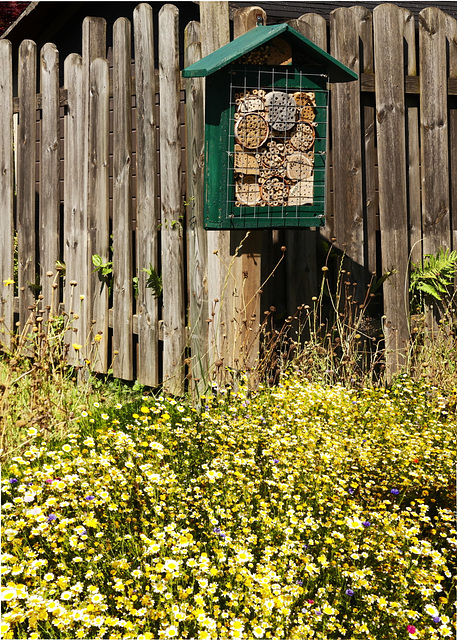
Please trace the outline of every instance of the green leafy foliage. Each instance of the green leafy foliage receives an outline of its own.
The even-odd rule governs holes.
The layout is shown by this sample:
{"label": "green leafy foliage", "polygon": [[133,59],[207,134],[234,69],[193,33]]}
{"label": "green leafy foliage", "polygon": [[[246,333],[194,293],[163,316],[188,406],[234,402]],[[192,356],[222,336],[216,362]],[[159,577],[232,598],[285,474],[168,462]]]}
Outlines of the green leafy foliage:
{"label": "green leafy foliage", "polygon": [[105,263],[100,255],[96,254],[92,256],[92,262],[95,267],[94,272],[98,272],[104,279],[108,278],[112,275],[113,271],[113,262],[108,260]]}
{"label": "green leafy foliage", "polygon": [[146,288],[150,288],[155,298],[159,298],[162,293],[163,287],[162,277],[158,275],[158,274],[151,264],[149,264],[149,267],[141,270],[147,274]]}
{"label": "green leafy foliage", "polygon": [[442,248],[436,255],[426,254],[422,265],[413,263],[411,272],[409,289],[411,296],[411,300],[412,308],[416,310],[422,310],[424,305],[428,300],[432,299],[437,302],[443,304],[450,301],[454,292],[454,279],[457,273],[457,252]]}

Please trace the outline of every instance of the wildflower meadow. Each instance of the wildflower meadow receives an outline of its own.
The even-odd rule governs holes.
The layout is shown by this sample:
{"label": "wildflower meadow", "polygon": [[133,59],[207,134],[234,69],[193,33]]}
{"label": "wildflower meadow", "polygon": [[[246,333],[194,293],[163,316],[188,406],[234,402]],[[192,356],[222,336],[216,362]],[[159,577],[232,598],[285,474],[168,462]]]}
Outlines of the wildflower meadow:
{"label": "wildflower meadow", "polygon": [[176,399],[153,395],[108,409],[103,405],[81,412],[72,432],[60,442],[44,441],[37,431],[27,449],[4,464],[2,476],[3,555],[2,562],[2,634],[4,638],[131,638],[135,639],[192,638],[201,640],[237,638],[436,640],[455,636],[453,556],[457,542],[454,522],[455,488],[456,394],[440,395],[438,390],[401,375],[390,388],[351,389],[309,383],[294,375],[284,377],[278,386],[250,392],[245,388],[204,399],[199,409]]}

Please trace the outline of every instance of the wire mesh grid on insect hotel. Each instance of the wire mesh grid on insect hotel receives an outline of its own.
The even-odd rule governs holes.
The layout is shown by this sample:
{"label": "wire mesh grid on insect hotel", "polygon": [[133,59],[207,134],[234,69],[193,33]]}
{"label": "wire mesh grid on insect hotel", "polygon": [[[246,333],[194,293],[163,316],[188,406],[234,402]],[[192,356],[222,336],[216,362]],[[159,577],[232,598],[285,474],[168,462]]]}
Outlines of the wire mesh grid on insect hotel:
{"label": "wire mesh grid on insect hotel", "polygon": [[246,76],[244,83],[236,82],[231,85],[231,112],[234,116],[230,123],[229,146],[228,152],[233,161],[229,164],[227,186],[227,210],[231,210],[234,216],[250,215],[255,217],[270,213],[276,217],[299,218],[304,206],[318,204],[314,191],[315,173],[325,171],[325,162],[315,163],[315,145],[319,122],[318,113],[322,119],[324,106],[317,108],[317,104],[326,104],[326,100],[315,101],[319,90],[307,90],[302,87],[302,78],[300,74],[300,86],[289,86],[287,72],[281,71],[281,77],[285,78],[280,90],[271,87],[275,84],[274,71],[258,72],[258,86],[247,86]]}

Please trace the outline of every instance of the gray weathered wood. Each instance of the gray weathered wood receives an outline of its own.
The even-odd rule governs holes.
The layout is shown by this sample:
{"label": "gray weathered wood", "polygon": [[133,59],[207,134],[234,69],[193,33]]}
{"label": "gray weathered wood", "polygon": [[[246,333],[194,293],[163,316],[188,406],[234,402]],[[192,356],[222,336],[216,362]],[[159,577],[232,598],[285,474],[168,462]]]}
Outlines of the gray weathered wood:
{"label": "gray weathered wood", "polygon": [[419,15],[419,41],[420,93],[422,194],[422,224],[424,236],[424,254],[436,254],[441,247],[449,247],[451,242],[450,233],[450,223],[448,139],[446,56],[446,15],[436,7],[422,9]]}
{"label": "gray weathered wood", "polygon": [[[87,329],[83,322],[84,316],[81,316],[81,307],[85,301],[80,299],[80,295],[85,296],[87,291],[87,217],[83,178],[84,174],[84,109],[82,59],[78,54],[70,54],[64,61],[64,81],[68,91],[68,106],[65,118],[65,133],[64,198],[64,258],[66,270],[64,302],[71,326],[67,339],[70,346],[68,359],[71,364],[78,365],[85,352]],[[75,351],[72,344],[82,345],[81,350]]]}
{"label": "gray weathered wood", "polygon": [[13,195],[14,191],[13,178],[14,169],[13,158],[13,99],[12,54],[11,43],[7,40],[0,40],[0,112],[2,116],[0,120],[0,344],[7,348],[11,345],[11,337],[13,329],[13,306],[14,284],[5,284],[5,281],[11,281],[14,277],[14,242],[13,219]]}
{"label": "gray weathered wood", "polygon": [[[210,375],[217,374],[218,381],[222,382],[224,360],[228,360],[230,349],[228,333],[231,329],[233,314],[234,300],[231,274],[228,273],[231,261],[230,250],[230,232],[210,230],[207,234],[207,245],[208,253],[207,270],[209,318],[211,322],[209,326],[209,365]],[[229,2],[204,2],[200,4],[201,44],[203,57],[224,45],[230,41],[229,17]]]}
{"label": "gray weathered wood", "polygon": [[[408,182],[408,215],[410,256],[413,262],[420,263],[422,254],[421,194],[420,165],[419,120],[419,108],[415,98],[407,96],[406,109],[407,137],[406,141],[407,147]],[[409,11],[405,10],[405,21],[404,38],[407,46],[406,51],[406,69],[409,76],[417,76],[416,51],[416,37],[414,17]]]}
{"label": "gray weathered wood", "polygon": [[132,324],[133,302],[133,279],[131,220],[132,205],[131,188],[131,165],[132,161],[131,140],[132,123],[131,114],[131,24],[126,18],[118,18],[113,27],[113,108],[114,124],[113,147],[113,309],[114,317],[113,340],[113,372],[116,377],[129,380],[133,378],[133,339]]}
{"label": "gray weathered wood", "polygon": [[[317,266],[317,250],[318,232],[314,229],[286,231],[286,239],[285,243],[287,248],[286,259],[287,279],[286,283],[288,310],[289,315],[293,315],[300,304],[310,304],[311,298],[317,294],[318,279]],[[321,16],[314,14],[304,14],[297,19],[289,23],[293,28],[327,52],[327,27],[325,19]],[[332,234],[323,232],[328,237]]]}
{"label": "gray weathered wood", "polygon": [[[363,198],[365,229],[365,259],[366,275],[369,282],[370,274],[376,272],[378,263],[376,233],[378,224],[377,213],[379,208],[378,201],[376,174],[376,166],[377,162],[376,147],[375,107],[373,98],[361,94],[361,103],[363,156],[364,163],[363,172],[364,176],[363,185]],[[360,41],[363,52],[360,63],[360,73],[373,73],[373,21],[372,12],[363,7],[357,6],[352,8],[360,25]]]}
{"label": "gray weathered wood", "polygon": [[[109,68],[107,59],[98,58],[90,64],[90,86],[88,112],[88,155],[89,159],[88,176],[88,213],[90,233],[90,245],[89,260],[94,255],[99,255],[105,264],[110,260],[109,249],[110,240],[109,235]],[[93,370],[104,373],[108,371],[108,321],[109,281],[91,266],[90,298],[91,304],[92,336],[97,339],[92,340],[92,352],[90,356]]]}
{"label": "gray weathered wood", "polygon": [[[189,314],[192,386],[191,390],[201,396],[206,390],[206,380],[208,365],[208,308],[206,274],[207,253],[206,232],[203,219],[204,193],[204,90],[205,84],[203,78],[187,78],[186,83],[186,128],[187,186],[186,190],[187,208],[186,213],[188,252],[188,260],[187,275],[189,295]],[[185,30],[185,67],[201,59],[200,23],[193,21],[188,24]]]}
{"label": "gray weathered wood", "polygon": [[137,191],[136,196],[137,210],[136,217],[137,223],[136,240],[138,290],[137,308],[138,320],[138,368],[137,377],[140,383],[154,387],[159,384],[158,353],[158,302],[151,290],[146,287],[147,274],[144,270],[151,266],[157,273],[158,263],[157,229],[159,216],[156,182],[157,169],[155,99],[155,75],[152,8],[149,4],[143,3],[135,8],[133,17],[135,50],[136,110],[137,145],[136,168]]}
{"label": "gray weathered wood", "polygon": [[18,137],[17,146],[17,226],[18,262],[19,310],[19,322],[23,328],[30,314],[29,308],[35,301],[36,267],[35,226],[36,201],[37,197],[35,179],[36,143],[36,91],[37,59],[36,44],[30,40],[24,40],[19,47],[18,78],[18,90],[20,103]]}
{"label": "gray weathered wood", "polygon": [[[364,299],[366,278],[365,267],[365,253],[362,142],[361,110],[359,96],[361,80],[344,83],[336,83],[332,85],[332,105],[331,112],[333,145],[332,149],[334,170],[333,175],[335,205],[334,218],[334,228],[337,247],[345,253],[347,269],[351,272],[352,282],[357,282],[356,296],[360,300]],[[359,16],[349,6],[333,10],[330,15],[331,34],[330,39],[331,54],[344,64],[358,73],[360,72],[360,38],[363,27]]]}
{"label": "gray weathered wood", "polygon": [[376,84],[376,103],[379,175],[379,198],[382,256],[382,266],[384,272],[395,269],[396,273],[390,277],[384,286],[384,305],[385,325],[388,330],[386,334],[386,362],[388,379],[404,364],[405,352],[409,338],[408,319],[408,235],[407,180],[405,125],[404,62],[404,33],[408,13],[392,4],[382,4],[374,10]]}
{"label": "gray weathered wood", "polygon": [[[450,16],[446,16],[446,26],[448,45],[449,82],[457,79],[457,21]],[[450,160],[449,172],[451,176],[457,176],[457,104],[449,102],[449,138]],[[457,179],[451,179],[450,184],[450,196],[451,218],[451,241],[453,249],[457,249]]]}
{"label": "gray weathered wood", "polygon": [[185,323],[184,298],[183,231],[183,203],[181,192],[180,97],[179,43],[179,11],[174,5],[164,5],[159,12],[159,74],[160,96],[160,175],[161,197],[163,301],[163,381],[165,389],[177,395],[182,394],[184,382]]}
{"label": "gray weathered wood", "polygon": [[[92,82],[91,73],[91,63],[98,58],[104,59],[106,55],[106,22],[105,18],[88,16],[83,19],[82,30],[82,59],[83,81],[83,113],[84,129],[83,142],[84,146],[83,153],[84,158],[83,173],[83,187],[84,207],[86,211],[86,265],[87,276],[85,284],[85,298],[84,303],[81,307],[81,322],[84,326],[87,337],[87,349],[84,354],[87,358],[93,359],[95,346],[101,347],[97,351],[100,357],[96,366],[100,368],[100,371],[107,370],[105,363],[107,356],[107,333],[103,337],[103,343],[96,345],[92,343],[95,327],[92,323],[94,306],[93,294],[97,291],[99,283],[99,274],[94,271],[92,264],[92,255],[97,253],[93,243],[96,233],[94,229],[98,226],[95,210],[90,211],[89,200],[94,198],[90,190],[95,185],[90,175],[94,168],[89,145],[92,124],[89,120]],[[100,301],[96,300],[96,307]],[[93,344],[90,349],[88,344]],[[101,323],[106,325],[106,321]]]}
{"label": "gray weathered wood", "polygon": [[45,44],[41,51],[41,87],[42,99],[41,144],[40,208],[39,214],[40,220],[40,254],[39,258],[41,291],[45,305],[49,305],[51,314],[56,313],[58,302],[56,289],[52,287],[57,275],[56,262],[60,257],[60,197],[59,186],[60,176],[59,77],[59,53],[54,44]]}

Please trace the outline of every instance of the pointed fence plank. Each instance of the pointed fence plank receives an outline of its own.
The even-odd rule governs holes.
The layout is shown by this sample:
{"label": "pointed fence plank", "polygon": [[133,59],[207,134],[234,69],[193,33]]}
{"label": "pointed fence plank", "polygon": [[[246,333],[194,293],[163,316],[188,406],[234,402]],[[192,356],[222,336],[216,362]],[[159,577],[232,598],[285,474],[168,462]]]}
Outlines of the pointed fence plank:
{"label": "pointed fence plank", "polygon": [[[359,80],[345,83],[336,83],[332,85],[332,106],[331,110],[333,145],[333,177],[335,197],[334,228],[337,246],[345,253],[347,269],[351,272],[351,282],[357,282],[356,296],[360,300],[364,299],[366,277],[365,268],[363,176],[362,135],[360,96],[360,76]],[[330,15],[331,39],[331,54],[354,71],[360,74],[360,38],[363,27],[359,16],[349,6],[333,10]]]}
{"label": "pointed fence plank", "polygon": [[[230,251],[230,232],[210,230],[207,233],[207,249],[208,253],[207,270],[208,296],[208,317],[211,321],[209,328],[209,371],[218,383],[225,381],[224,360],[227,360],[230,349],[228,334],[231,325],[233,304],[233,292],[232,281],[229,272],[231,260]],[[218,49],[230,41],[229,3],[225,1],[219,2],[204,2],[200,4],[201,44],[203,57]]]}
{"label": "pointed fence plank", "polygon": [[56,263],[60,258],[60,194],[59,190],[60,176],[60,161],[59,78],[59,53],[54,44],[45,44],[41,51],[40,79],[42,99],[41,140],[41,156],[40,197],[39,217],[40,221],[40,255],[39,259],[41,291],[45,305],[49,305],[51,315],[56,313],[58,304],[57,291],[54,287],[56,272]]}
{"label": "pointed fence plank", "polygon": [[13,196],[14,192],[13,177],[14,172],[13,155],[13,87],[12,64],[12,50],[11,43],[6,40],[0,40],[0,112],[2,116],[0,120],[0,344],[6,348],[10,347],[13,328],[13,306],[14,284],[5,285],[5,281],[14,280],[14,241],[13,218]]}
{"label": "pointed fence plank", "polygon": [[19,108],[19,120],[17,150],[17,226],[18,260],[19,314],[20,327],[23,328],[30,314],[30,307],[34,304],[35,298],[36,272],[35,217],[37,196],[35,178],[36,146],[36,92],[37,58],[36,44],[30,40],[24,40],[19,47],[18,78]]}
{"label": "pointed fence plank", "polygon": [[392,4],[383,4],[374,9],[376,85],[377,136],[378,146],[380,226],[381,230],[382,256],[383,272],[395,269],[396,273],[391,276],[384,286],[384,302],[387,375],[389,379],[403,364],[409,338],[408,317],[408,293],[406,285],[408,278],[408,223],[407,200],[407,177],[405,121],[404,59],[403,55],[405,26],[408,18],[406,11]]}
{"label": "pointed fence plank", "polygon": [[145,270],[151,267],[158,273],[158,250],[157,229],[159,216],[156,183],[157,170],[155,96],[155,70],[152,9],[149,4],[143,3],[135,8],[133,17],[135,50],[136,114],[137,147],[136,162],[136,181],[137,187],[136,198],[137,208],[136,217],[137,223],[136,240],[138,290],[137,310],[138,320],[138,354],[137,377],[140,383],[154,387],[159,384],[158,351],[158,302],[152,291],[146,287],[148,275]]}
{"label": "pointed fence plank", "polygon": [[436,254],[441,247],[450,248],[450,220],[448,136],[447,91],[446,19],[444,13],[436,7],[422,9],[419,15],[419,53],[420,89],[421,149],[422,184],[422,224],[424,236],[424,254]]}
{"label": "pointed fence plank", "polygon": [[160,97],[160,176],[161,198],[163,303],[163,381],[165,389],[174,394],[181,395],[184,389],[185,317],[184,304],[183,225],[182,227],[183,205],[181,193],[180,96],[179,44],[179,11],[174,5],[164,5],[159,12],[159,75]]}
{"label": "pointed fence plank", "polygon": [[[187,180],[186,197],[188,203],[186,212],[187,216],[188,266],[187,272],[189,296],[189,313],[192,385],[191,391],[199,397],[206,392],[206,385],[208,345],[208,305],[206,283],[207,241],[203,218],[204,194],[204,91],[205,83],[203,78],[186,78],[186,147],[187,167],[186,176]],[[194,21],[189,23],[185,30],[185,67],[201,59],[200,24]]]}
{"label": "pointed fence plank", "polygon": [[[86,213],[86,269],[87,275],[84,294],[85,296],[84,303],[81,307],[81,321],[85,326],[87,346],[84,355],[90,359],[93,365],[93,358],[96,352],[100,357],[96,366],[101,371],[106,369],[100,366],[106,358],[104,353],[106,349],[107,331],[102,337],[103,342],[97,343],[93,341],[95,328],[93,324],[94,301],[93,297],[100,283],[99,273],[94,270],[91,257],[97,252],[93,244],[98,233],[97,227],[102,225],[102,219],[99,226],[96,217],[96,213],[88,202],[94,199],[90,189],[95,186],[90,174],[94,169],[93,159],[89,147],[89,139],[92,134],[91,129],[93,125],[90,121],[90,114],[91,90],[93,86],[91,74],[91,63],[98,58],[106,58],[106,22],[105,18],[88,16],[84,18],[82,26],[82,48],[84,131],[83,141],[84,147],[83,183],[82,187]],[[102,324],[106,325],[106,321],[102,320]],[[96,305],[101,301],[97,300]],[[101,213],[103,217],[103,207]]]}
{"label": "pointed fence plank", "polygon": [[[100,256],[102,263],[106,264],[110,260],[109,249],[109,68],[107,59],[98,58],[90,64],[90,97],[88,109],[88,153],[89,157],[88,188],[88,212],[90,232],[90,251],[89,260],[94,255]],[[90,359],[95,371],[103,373],[108,372],[108,323],[109,301],[109,282],[91,265],[91,298],[92,333],[94,337]]]}
{"label": "pointed fence plank", "polygon": [[[79,296],[84,296],[87,289],[87,218],[83,185],[84,149],[84,108],[82,58],[76,54],[70,54],[64,61],[64,80],[68,95],[68,104],[65,119],[65,146],[64,185],[64,259],[66,270],[64,303],[71,325],[71,330],[67,338],[70,346],[68,359],[71,364],[78,365],[84,353],[87,336],[87,327],[82,323],[81,306],[85,303]],[[81,349],[75,350],[71,345],[81,345]]]}
{"label": "pointed fence plank", "polygon": [[131,223],[132,214],[131,173],[132,158],[131,141],[132,124],[131,113],[131,24],[126,18],[118,18],[114,24],[113,33],[113,108],[114,124],[113,147],[113,357],[113,371],[115,376],[130,381],[133,377],[133,265]]}

